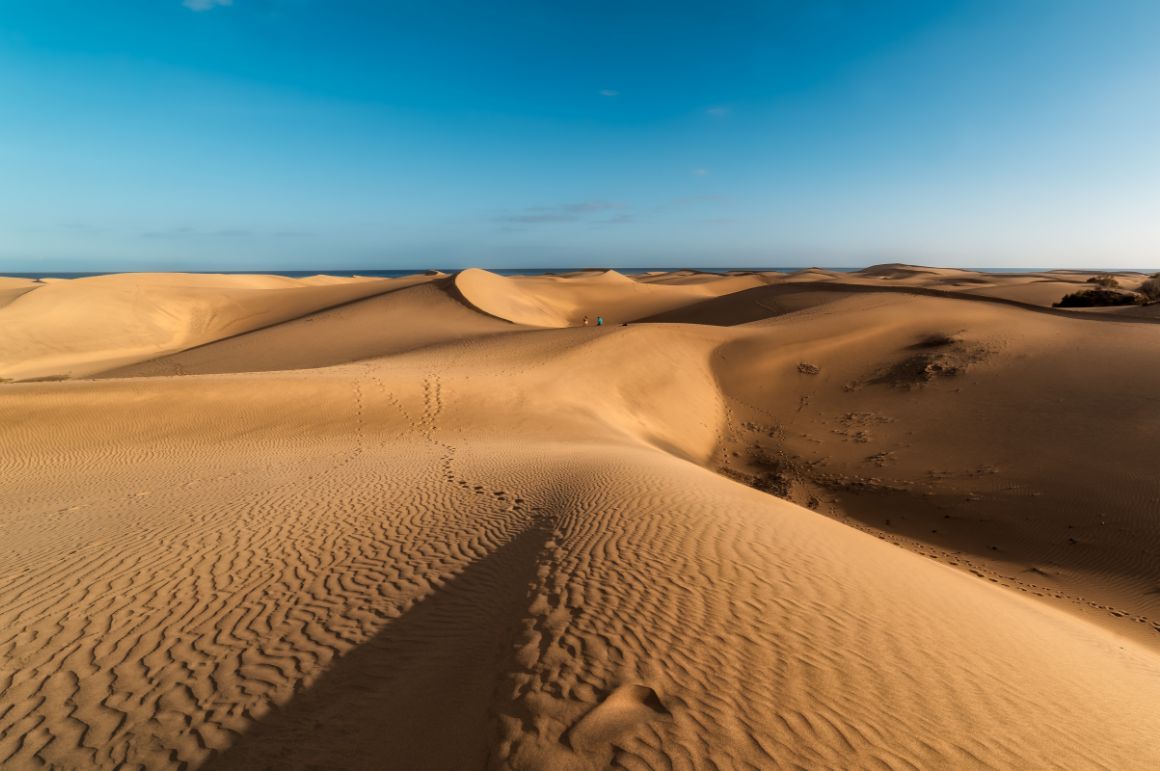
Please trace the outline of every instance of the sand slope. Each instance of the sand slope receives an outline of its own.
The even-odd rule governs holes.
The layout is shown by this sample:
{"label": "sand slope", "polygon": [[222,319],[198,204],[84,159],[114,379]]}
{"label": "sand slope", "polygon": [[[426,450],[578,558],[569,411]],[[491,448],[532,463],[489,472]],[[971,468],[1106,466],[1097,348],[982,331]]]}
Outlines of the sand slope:
{"label": "sand slope", "polygon": [[449,283],[443,279],[400,287],[362,300],[307,315],[291,321],[208,343],[185,351],[104,372],[102,377],[122,377],[267,371],[322,367],[401,352],[438,342],[469,339],[483,335],[517,331],[518,326],[474,312],[449,295]]}
{"label": "sand slope", "polygon": [[41,285],[31,279],[0,277],[0,308],[11,303],[23,295],[39,287]]}
{"label": "sand slope", "polygon": [[761,276],[749,275],[718,277],[710,281],[686,281],[667,283],[656,281],[637,281],[614,271],[588,272],[570,276],[534,276],[511,278],[476,269],[468,269],[456,275],[455,286],[470,305],[487,314],[523,325],[543,327],[579,326],[586,315],[594,325],[598,314],[610,325],[629,322],[712,297],[765,283]]}
{"label": "sand slope", "polygon": [[[0,386],[0,764],[7,768],[776,768],[833,767],[1156,768],[1160,613],[1149,603],[1158,580],[1155,398],[1160,372],[1152,360],[1160,325],[1103,323],[978,300],[880,291],[826,292],[812,285],[777,294],[780,277],[642,283],[659,290],[713,287],[695,299],[634,294],[620,277],[582,275],[550,282],[503,278],[527,291],[510,303],[490,276],[465,291],[438,278],[136,365],[99,380]],[[697,317],[598,329],[513,322],[472,309],[477,300],[520,317],[533,297],[549,319],[566,320],[602,283],[609,284],[607,307]],[[793,305],[755,314],[756,300]]]}
{"label": "sand slope", "polygon": [[1160,596],[1155,591],[1160,554],[1160,491],[1153,472],[1160,366],[1145,353],[1160,343],[1160,328],[1150,324],[1118,326],[1113,334],[1102,324],[956,300],[873,294],[852,297],[738,328],[734,341],[720,350],[718,376],[730,401],[732,436],[722,447],[722,467],[765,480],[793,499],[836,514],[854,514],[862,523],[936,545],[940,554],[990,578],[1073,607],[1124,632],[1152,638],[1160,627]]}
{"label": "sand slope", "polygon": [[0,341],[0,378],[15,379],[86,375],[292,319],[320,309],[388,291],[414,279],[347,279],[303,280],[272,276],[223,276],[168,274],[125,274],[51,282],[0,307],[0,324],[6,333]]}

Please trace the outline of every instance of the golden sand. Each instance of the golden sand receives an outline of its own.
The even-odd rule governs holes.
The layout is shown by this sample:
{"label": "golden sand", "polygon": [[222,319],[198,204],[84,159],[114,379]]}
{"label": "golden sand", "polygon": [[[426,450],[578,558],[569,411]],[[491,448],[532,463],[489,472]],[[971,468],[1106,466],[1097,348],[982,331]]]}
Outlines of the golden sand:
{"label": "golden sand", "polygon": [[884,265],[858,273],[621,275],[614,272],[511,278],[477,270],[396,280],[135,274],[42,283],[0,279],[0,379],[0,437],[0,766],[6,768],[521,768],[1160,768],[1160,356],[1160,328],[1145,308],[1064,312],[1048,308],[1089,274],[994,275]]}

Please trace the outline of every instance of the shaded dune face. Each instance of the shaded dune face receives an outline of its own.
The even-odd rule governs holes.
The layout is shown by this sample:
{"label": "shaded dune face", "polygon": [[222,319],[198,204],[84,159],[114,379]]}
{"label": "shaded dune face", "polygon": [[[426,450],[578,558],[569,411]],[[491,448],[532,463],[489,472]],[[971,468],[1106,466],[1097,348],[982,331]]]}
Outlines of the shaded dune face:
{"label": "shaded dune face", "polygon": [[226,276],[171,274],[123,274],[51,282],[24,293],[0,307],[0,320],[6,333],[0,341],[0,378],[19,379],[82,377],[298,318],[319,310],[398,289],[430,278],[422,276],[398,279],[338,279],[331,277],[293,279],[275,276]]}
{"label": "shaded dune face", "polygon": [[519,324],[536,327],[563,327],[580,325],[586,315],[592,325],[600,315],[610,325],[639,320],[647,316],[727,293],[763,284],[767,279],[759,275],[719,276],[707,281],[686,281],[678,283],[664,283],[657,281],[637,281],[614,271],[594,271],[567,276],[505,277],[477,269],[469,269],[458,274],[453,282],[464,301],[481,312]]}
{"label": "shaded dune face", "polygon": [[464,341],[489,335],[517,331],[517,327],[504,320],[483,317],[457,299],[449,278],[403,284],[366,298],[317,311],[283,323],[213,341],[186,350],[99,373],[102,378],[234,373],[318,368],[400,353],[443,342]]}
{"label": "shaded dune face", "polygon": [[[775,275],[633,277],[591,273],[523,281],[475,272],[414,282],[79,381],[0,385],[0,529],[0,764],[7,768],[438,768],[1157,767],[1156,706],[1160,700],[1157,492],[1149,462],[1160,440],[1152,420],[1160,370],[1152,361],[1160,326],[1143,322],[1102,323],[990,301],[874,288],[874,282],[1002,281],[995,277],[896,266],[850,278],[813,272],[805,283]],[[576,313],[591,306],[632,323],[599,330],[574,327]],[[827,280],[871,288],[826,292]]]}

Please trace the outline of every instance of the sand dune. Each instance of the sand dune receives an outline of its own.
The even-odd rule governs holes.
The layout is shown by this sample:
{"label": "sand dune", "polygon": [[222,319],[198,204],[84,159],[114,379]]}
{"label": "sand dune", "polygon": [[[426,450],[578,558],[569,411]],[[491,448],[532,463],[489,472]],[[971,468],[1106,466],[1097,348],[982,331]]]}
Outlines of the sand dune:
{"label": "sand dune", "polygon": [[541,327],[577,326],[586,315],[594,325],[598,314],[610,325],[628,322],[705,299],[766,283],[758,275],[718,276],[715,280],[672,283],[637,281],[614,271],[587,272],[571,276],[537,276],[509,278],[478,269],[470,269],[457,274],[454,284],[466,301],[484,313],[519,324]]}
{"label": "sand dune", "polygon": [[267,371],[323,367],[402,352],[437,342],[464,340],[487,334],[516,331],[517,327],[501,320],[482,317],[452,297],[448,280],[439,279],[403,285],[361,300],[306,315],[298,319],[218,340],[184,351],[105,372],[101,377],[121,377]]}
{"label": "sand dune", "polygon": [[[1056,271],[1000,274],[945,268],[930,268],[898,264],[873,267],[841,276],[841,283],[919,287],[929,289],[973,294],[1004,299],[1026,304],[1050,307],[1066,294],[1091,288],[1090,279],[1099,274],[1090,272],[1070,271]],[[1146,278],[1145,274],[1130,272],[1115,273],[1121,288],[1135,291]],[[1138,309],[1096,309],[1097,312],[1134,312]]]}
{"label": "sand dune", "polygon": [[873,294],[858,296],[750,325],[719,353],[720,381],[733,402],[735,435],[725,462],[784,489],[797,487],[795,499],[939,546],[942,558],[956,560],[1005,583],[1082,608],[1101,620],[1131,618],[1150,637],[1160,612],[1160,599],[1155,592],[1160,536],[1154,527],[1160,504],[1151,458],[1160,370],[1145,352],[1160,342],[1160,329],[1150,324],[1130,325],[1109,333],[1102,324],[956,300]]}
{"label": "sand dune", "polygon": [[[1155,479],[1159,324],[1127,319],[1115,324],[1027,305],[1026,277],[1005,277],[888,265],[859,275],[624,276],[612,272],[512,279],[481,271],[395,281],[261,278],[119,277],[44,284],[0,309],[22,324],[4,349],[7,373],[105,373],[98,379],[0,385],[0,765],[6,768],[864,768],[1156,768],[1160,676],[1160,492]],[[579,316],[600,314],[627,327],[577,328]],[[997,287],[999,300],[970,296],[970,287]]]}
{"label": "sand dune", "polygon": [[0,308],[4,307],[23,295],[41,286],[33,280],[18,278],[0,277]]}
{"label": "sand dune", "polygon": [[779,284],[761,286],[702,301],[640,319],[644,323],[690,323],[720,326],[733,326],[783,315],[837,301],[845,297],[845,293],[834,292],[829,285],[812,282],[788,282]]}
{"label": "sand dune", "polygon": [[71,376],[83,376],[292,319],[325,308],[384,292],[414,280],[348,279],[299,280],[275,276],[152,274],[125,274],[52,282],[12,300],[0,310],[0,321],[6,333],[0,341],[0,377],[11,379]]}

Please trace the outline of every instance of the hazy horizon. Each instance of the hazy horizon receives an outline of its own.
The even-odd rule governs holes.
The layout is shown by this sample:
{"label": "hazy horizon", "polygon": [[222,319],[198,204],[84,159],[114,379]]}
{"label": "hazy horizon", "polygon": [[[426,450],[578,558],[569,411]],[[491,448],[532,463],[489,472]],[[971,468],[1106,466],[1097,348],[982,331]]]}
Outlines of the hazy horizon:
{"label": "hazy horizon", "polygon": [[0,141],[0,272],[347,270],[366,264],[401,270],[480,265],[494,268],[861,266],[886,262],[1000,268],[1155,269],[1160,263],[1160,106],[1153,97],[1160,82],[1160,5],[1136,0],[1107,5],[1079,2],[739,2],[720,4],[509,3],[497,8],[452,1],[396,8],[352,0],[130,0],[112,5],[0,0],[0,87],[7,96]]}
{"label": "hazy horizon", "polygon": [[[863,265],[734,266],[672,265],[645,266],[580,264],[564,264],[553,266],[498,267],[479,264],[474,265],[411,267],[352,267],[334,266],[323,268],[280,268],[272,266],[212,269],[172,268],[163,266],[139,270],[99,269],[73,271],[63,270],[0,271],[0,276],[31,278],[72,278],[140,272],[244,275],[263,274],[302,277],[314,275],[396,277],[431,271],[456,273],[473,267],[505,275],[526,275],[611,270],[630,275],[658,271],[691,271],[720,273],[737,272],[791,272],[816,269],[847,273],[855,273],[868,268],[894,264],[921,269],[939,266],[898,263],[878,263]],[[1087,273],[1097,271],[1113,273],[1154,273],[1155,268],[1054,268],[1046,266],[1017,266],[999,267],[977,266],[964,264],[952,267],[982,273],[1012,274],[1048,272]]]}

